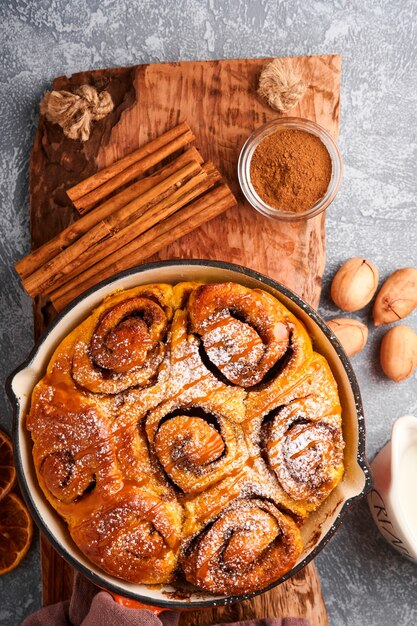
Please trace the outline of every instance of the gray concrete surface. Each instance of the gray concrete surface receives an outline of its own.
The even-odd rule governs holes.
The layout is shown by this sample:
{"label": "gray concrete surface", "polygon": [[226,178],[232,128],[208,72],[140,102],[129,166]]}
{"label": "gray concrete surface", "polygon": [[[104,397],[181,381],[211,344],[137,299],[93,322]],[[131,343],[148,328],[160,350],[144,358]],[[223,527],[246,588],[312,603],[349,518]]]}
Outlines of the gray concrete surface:
{"label": "gray concrete surface", "polygon": [[[417,265],[417,175],[416,160],[417,128],[415,112],[417,108],[417,12],[414,0],[395,1],[351,0],[316,1],[228,0],[160,0],[136,2],[125,0],[8,0],[0,1],[0,97],[1,101],[0,168],[0,290],[1,380],[23,359],[32,344],[32,307],[13,270],[13,263],[29,250],[28,161],[37,121],[38,101],[54,76],[84,69],[149,62],[255,56],[278,56],[337,52],[343,54],[342,111],[340,145],[344,160],[344,182],[327,218],[327,265],[320,309],[326,318],[338,313],[329,298],[329,283],[337,267],[349,256],[367,256],[379,267],[382,278],[398,267]],[[382,626],[386,625],[411,626],[417,624],[417,566],[403,559],[384,542],[373,525],[365,502],[353,509],[344,525],[316,560],[332,626]],[[370,459],[389,437],[393,419],[405,413],[417,413],[417,376],[397,385],[384,378],[378,363],[378,349],[383,330],[371,331],[368,347],[352,361],[361,384],[366,413],[368,454]],[[0,625],[11,626],[40,606],[39,545],[36,539],[28,556],[17,570],[0,579]],[[0,390],[0,421],[2,428],[11,429],[11,413],[4,394]],[[417,330],[417,313],[412,314],[407,323]],[[356,316],[366,322],[369,309]]]}

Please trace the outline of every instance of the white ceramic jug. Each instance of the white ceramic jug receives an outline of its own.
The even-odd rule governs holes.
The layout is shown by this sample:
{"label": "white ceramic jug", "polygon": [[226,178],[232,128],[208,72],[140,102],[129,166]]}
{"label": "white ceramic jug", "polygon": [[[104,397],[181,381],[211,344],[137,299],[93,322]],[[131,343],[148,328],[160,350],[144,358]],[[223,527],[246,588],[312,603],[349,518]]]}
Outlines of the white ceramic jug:
{"label": "white ceramic jug", "polygon": [[393,426],[391,439],[379,452],[371,464],[371,468],[373,479],[373,488],[368,497],[368,503],[375,523],[386,540],[403,555],[412,560],[417,562],[417,417],[407,415],[397,419]]}

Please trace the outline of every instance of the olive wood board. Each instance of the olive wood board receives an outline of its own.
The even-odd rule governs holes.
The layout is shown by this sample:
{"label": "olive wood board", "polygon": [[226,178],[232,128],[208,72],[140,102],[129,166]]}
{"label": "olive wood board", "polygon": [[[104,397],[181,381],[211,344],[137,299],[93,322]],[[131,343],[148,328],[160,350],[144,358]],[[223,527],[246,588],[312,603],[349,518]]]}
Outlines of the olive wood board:
{"label": "olive wood board", "polygon": [[[72,89],[85,83],[110,91],[115,105],[114,110],[105,118],[93,125],[90,139],[83,143],[65,138],[60,127],[40,118],[30,162],[31,245],[34,250],[76,219],[77,213],[66,196],[66,189],[125,155],[183,120],[187,120],[196,136],[196,145],[206,160],[212,160],[219,169],[237,197],[238,206],[217,217],[149,259],[201,258],[223,260],[248,266],[282,282],[314,306],[318,305],[325,262],[325,213],[307,221],[285,222],[273,221],[260,215],[246,203],[239,189],[237,177],[237,160],[242,145],[254,129],[278,116],[255,92],[260,71],[270,59],[237,59],[231,60],[154,64],[82,72],[69,77],[58,77],[53,82],[53,89]],[[210,610],[182,612],[180,626],[200,625],[285,615],[308,618],[312,626],[329,626],[315,565],[311,563],[282,585],[242,603]],[[305,94],[290,116],[304,117],[319,122],[337,139],[339,127],[339,105],[341,58],[336,54],[319,56],[286,58],[286,63],[298,70],[307,87]],[[43,604],[48,605],[70,597],[74,571],[55,551],[45,538],[41,536],[41,552]],[[34,303],[35,333],[37,339],[56,314],[48,298],[35,298]]]}

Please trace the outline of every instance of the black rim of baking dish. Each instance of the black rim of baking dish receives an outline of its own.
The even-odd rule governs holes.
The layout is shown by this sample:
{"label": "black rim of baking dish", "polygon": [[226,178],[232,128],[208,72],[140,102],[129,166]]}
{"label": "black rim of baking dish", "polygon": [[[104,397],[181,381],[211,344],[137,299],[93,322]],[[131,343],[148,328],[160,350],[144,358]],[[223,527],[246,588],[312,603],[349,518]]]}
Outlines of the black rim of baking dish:
{"label": "black rim of baking dish", "polygon": [[[60,312],[51,325],[47,328],[33,348],[24,362],[9,375],[6,381],[6,391],[13,408],[14,417],[13,428],[14,458],[18,477],[23,496],[38,527],[62,558],[98,586],[121,596],[164,609],[195,609],[226,605],[242,601],[268,591],[282,583],[295,574],[312,561],[327,544],[341,524],[351,505],[367,494],[372,487],[372,479],[365,452],[365,424],[362,401],[358,381],[348,358],[341,345],[319,314],[307,303],[295,293],[280,283],[252,269],[239,265],[226,262],[200,259],[182,259],[155,262],[134,267],[102,281],[79,296]],[[305,311],[323,332],[334,348],[345,370],[353,393],[358,423],[358,445],[357,462],[363,472],[365,482],[364,487],[360,493],[346,500],[328,532],[307,556],[297,565],[275,582],[260,590],[248,594],[192,601],[160,600],[119,587],[116,582],[110,582],[78,561],[55,537],[45,523],[27,484],[19,444],[19,423],[20,403],[12,387],[14,377],[29,366],[41,348],[46,338],[68,313],[75,308],[77,304],[96,291],[120,279],[149,270],[175,266],[191,266],[210,267],[233,271],[257,280],[281,293]]]}

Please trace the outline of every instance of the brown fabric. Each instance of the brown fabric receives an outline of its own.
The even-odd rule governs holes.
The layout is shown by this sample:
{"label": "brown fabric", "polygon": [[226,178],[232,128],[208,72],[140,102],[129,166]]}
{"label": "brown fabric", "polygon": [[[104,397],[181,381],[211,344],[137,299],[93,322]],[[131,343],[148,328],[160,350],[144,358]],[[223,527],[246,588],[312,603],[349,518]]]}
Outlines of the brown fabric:
{"label": "brown fabric", "polygon": [[56,626],[54,625],[65,626],[70,625],[68,610],[69,608],[69,601],[65,601],[54,605],[49,606],[40,610],[26,618],[22,624],[22,626]]}
{"label": "brown fabric", "polygon": [[[75,578],[73,592],[71,600],[59,603],[42,609],[25,619],[21,626],[100,626],[104,624],[108,626],[178,626],[180,612],[166,611],[157,616],[148,610],[126,608],[116,603],[108,592],[102,591],[78,573]],[[309,626],[308,620],[293,618],[284,618],[274,617],[265,619],[236,622],[228,626]]]}
{"label": "brown fabric", "polygon": [[[281,618],[277,617],[268,618],[251,620],[229,623],[228,622],[227,626],[309,626],[310,622],[302,618],[287,617]],[[213,625],[216,626],[221,626],[219,625]]]}

